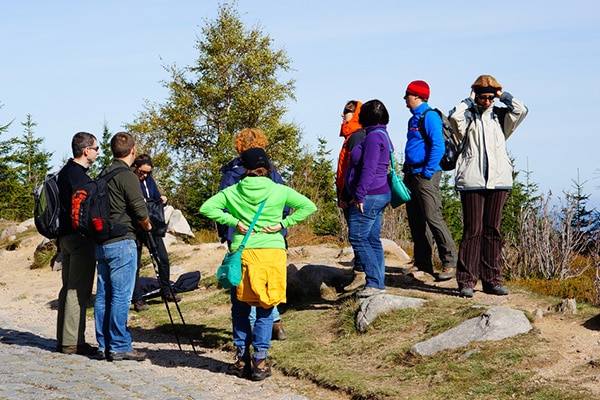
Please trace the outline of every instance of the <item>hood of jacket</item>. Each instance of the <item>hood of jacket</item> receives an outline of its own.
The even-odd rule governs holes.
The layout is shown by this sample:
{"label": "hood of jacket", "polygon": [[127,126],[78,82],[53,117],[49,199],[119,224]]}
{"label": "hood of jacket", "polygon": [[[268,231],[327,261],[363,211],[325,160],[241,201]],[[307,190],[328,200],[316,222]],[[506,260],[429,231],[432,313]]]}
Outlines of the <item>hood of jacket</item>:
{"label": "hood of jacket", "polygon": [[348,121],[343,122],[341,125],[340,134],[339,136],[348,139],[353,133],[362,128],[362,126],[359,122],[359,115],[362,104],[361,102],[357,102],[356,110],[353,114],[352,118]]}
{"label": "hood of jacket", "polygon": [[253,205],[259,204],[271,194],[272,190],[272,185],[277,185],[268,177],[257,177],[249,176],[240,181],[237,186],[237,190],[240,196],[244,198],[244,200]]}
{"label": "hood of jacket", "polygon": [[244,171],[244,166],[243,168],[241,157],[237,157],[234,159],[220,168],[220,171],[222,175],[226,175],[230,174],[232,175],[239,176],[243,175]]}

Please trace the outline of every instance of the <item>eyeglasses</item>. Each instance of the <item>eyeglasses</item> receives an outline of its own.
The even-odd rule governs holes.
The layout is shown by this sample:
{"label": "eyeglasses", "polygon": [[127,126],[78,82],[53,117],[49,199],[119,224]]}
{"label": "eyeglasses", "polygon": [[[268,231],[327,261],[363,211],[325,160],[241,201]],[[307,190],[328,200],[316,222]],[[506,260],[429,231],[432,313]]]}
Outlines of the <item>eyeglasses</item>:
{"label": "eyeglasses", "polygon": [[98,152],[99,148],[99,146],[93,147],[89,147],[88,145],[88,148],[93,150],[97,152]]}
{"label": "eyeglasses", "polygon": [[477,96],[478,99],[484,101],[493,101],[495,97],[496,96],[491,95],[489,96]]}

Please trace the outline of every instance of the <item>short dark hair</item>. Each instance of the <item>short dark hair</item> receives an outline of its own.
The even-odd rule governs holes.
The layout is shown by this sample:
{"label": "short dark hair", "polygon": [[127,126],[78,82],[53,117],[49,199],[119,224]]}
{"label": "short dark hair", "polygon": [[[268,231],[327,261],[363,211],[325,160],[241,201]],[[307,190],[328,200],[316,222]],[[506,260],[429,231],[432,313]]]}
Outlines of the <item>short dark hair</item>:
{"label": "short dark hair", "polygon": [[389,114],[384,104],[379,100],[375,99],[367,102],[363,104],[359,114],[359,123],[364,127],[379,125],[387,125],[389,122]]}
{"label": "short dark hair", "polygon": [[134,138],[129,133],[125,132],[117,132],[113,137],[110,142],[111,148],[112,153],[115,158],[123,158],[128,156],[135,144]]}
{"label": "short dark hair", "polygon": [[150,165],[150,167],[153,167],[152,159],[151,159],[150,155],[143,153],[145,154],[138,155],[134,160],[134,161],[133,165],[137,168],[145,164]]}
{"label": "short dark hair", "polygon": [[73,136],[71,145],[73,157],[76,158],[83,156],[83,150],[88,147],[92,147],[97,138],[92,134],[87,132],[78,132]]}

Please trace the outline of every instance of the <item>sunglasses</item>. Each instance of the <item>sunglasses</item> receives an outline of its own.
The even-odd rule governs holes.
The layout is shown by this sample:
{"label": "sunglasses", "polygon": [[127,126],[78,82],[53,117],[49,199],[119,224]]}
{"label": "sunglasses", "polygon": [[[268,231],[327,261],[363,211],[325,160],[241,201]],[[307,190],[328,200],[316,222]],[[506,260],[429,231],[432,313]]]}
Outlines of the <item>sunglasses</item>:
{"label": "sunglasses", "polygon": [[138,173],[141,175],[151,175],[152,173],[152,171],[148,171],[138,170]]}
{"label": "sunglasses", "polygon": [[489,96],[477,96],[477,98],[483,101],[493,101],[495,97],[496,96],[491,95]]}
{"label": "sunglasses", "polygon": [[93,150],[97,152],[98,152],[99,148],[99,146],[95,146],[97,147],[88,147],[88,148]]}
{"label": "sunglasses", "polygon": [[345,115],[349,113],[351,113],[355,112],[347,109],[344,109],[343,111],[343,115]]}

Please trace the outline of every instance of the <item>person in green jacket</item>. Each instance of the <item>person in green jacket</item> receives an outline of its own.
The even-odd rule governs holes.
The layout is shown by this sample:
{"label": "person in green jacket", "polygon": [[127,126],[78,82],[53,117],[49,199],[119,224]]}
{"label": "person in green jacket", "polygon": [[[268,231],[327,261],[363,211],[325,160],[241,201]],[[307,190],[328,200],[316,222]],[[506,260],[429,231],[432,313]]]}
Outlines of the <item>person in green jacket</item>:
{"label": "person in green jacket", "polygon": [[[200,208],[200,213],[220,224],[237,227],[231,245],[232,252],[238,249],[262,202],[266,201],[242,253],[242,281],[236,289],[237,299],[246,306],[232,310],[233,337],[236,348],[236,362],[230,366],[227,373],[260,381],[271,375],[270,364],[267,359],[267,352],[271,345],[270,343],[273,321],[272,314],[273,306],[286,301],[286,280],[287,260],[285,240],[279,231],[302,221],[316,210],[314,203],[306,197],[287,186],[273,182],[270,177],[271,165],[263,148],[251,148],[242,153],[241,157],[246,173],[238,183],[222,190],[207,200]],[[251,306],[256,306],[256,322],[252,330],[248,319]],[[296,211],[282,220],[282,212],[285,206],[292,207]],[[253,360],[250,355],[250,344],[254,349]],[[228,209],[229,213],[222,211]]]}

